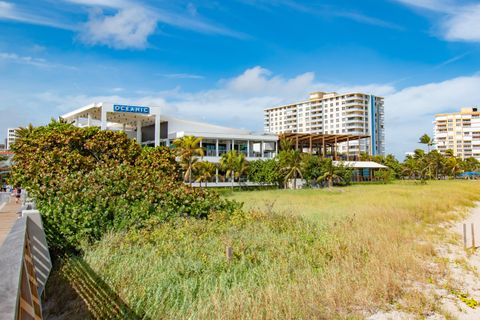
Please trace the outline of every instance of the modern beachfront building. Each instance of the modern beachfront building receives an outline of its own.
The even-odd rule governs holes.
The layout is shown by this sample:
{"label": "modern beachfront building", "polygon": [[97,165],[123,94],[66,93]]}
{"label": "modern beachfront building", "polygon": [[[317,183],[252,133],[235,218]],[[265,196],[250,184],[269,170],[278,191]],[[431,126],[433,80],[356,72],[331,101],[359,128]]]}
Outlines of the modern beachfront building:
{"label": "modern beachfront building", "polygon": [[328,93],[322,92],[315,92],[310,94],[309,99],[285,105],[275,106],[264,110],[264,128],[265,132],[281,134],[288,133],[338,134],[360,136],[368,136],[368,139],[361,139],[348,143],[340,143],[338,152],[352,155],[362,151],[372,155],[385,155],[384,106],[384,98],[363,93],[351,93],[339,94],[335,92]]}
{"label": "modern beachfront building", "polygon": [[473,157],[480,161],[480,112],[478,108],[474,107],[470,107],[466,108],[461,108],[460,112],[447,113],[435,115],[434,128],[434,143],[436,148],[440,153],[445,154],[446,150],[452,150],[454,155],[463,159],[470,157]]}
{"label": "modern beachfront building", "polygon": [[274,158],[278,151],[277,135],[273,134],[254,133],[248,130],[230,128],[221,126],[175,118],[162,114],[160,107],[123,105],[108,103],[94,103],[60,116],[60,118],[73,123],[80,127],[97,126],[104,130],[122,130],[130,137],[136,140],[143,145],[152,146],[170,146],[175,139],[190,135],[203,138],[201,144],[205,151],[204,161],[218,162],[222,154],[234,149],[246,155],[247,160]]}

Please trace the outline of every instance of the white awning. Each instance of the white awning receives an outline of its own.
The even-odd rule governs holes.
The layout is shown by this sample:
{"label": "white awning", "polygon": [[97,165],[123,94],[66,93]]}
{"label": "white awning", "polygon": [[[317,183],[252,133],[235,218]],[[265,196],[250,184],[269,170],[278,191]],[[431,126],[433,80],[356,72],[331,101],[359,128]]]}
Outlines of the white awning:
{"label": "white awning", "polygon": [[378,163],[371,161],[333,161],[333,164],[336,166],[340,164],[342,164],[348,167],[358,169],[362,169],[366,168],[371,169],[384,169],[388,168],[388,167]]}

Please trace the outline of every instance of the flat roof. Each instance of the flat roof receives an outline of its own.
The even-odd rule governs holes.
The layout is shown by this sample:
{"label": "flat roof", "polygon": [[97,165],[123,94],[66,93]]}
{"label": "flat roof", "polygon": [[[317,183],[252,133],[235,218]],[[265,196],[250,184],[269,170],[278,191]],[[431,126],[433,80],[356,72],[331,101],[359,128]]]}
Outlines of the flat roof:
{"label": "flat roof", "polygon": [[243,134],[239,133],[222,133],[200,132],[177,131],[169,134],[169,139],[171,138],[173,139],[191,135],[198,136],[208,139],[219,139],[224,138],[225,140],[229,140],[233,139],[238,140],[250,140],[255,141],[274,142],[278,141],[278,135],[274,134],[247,133]]}

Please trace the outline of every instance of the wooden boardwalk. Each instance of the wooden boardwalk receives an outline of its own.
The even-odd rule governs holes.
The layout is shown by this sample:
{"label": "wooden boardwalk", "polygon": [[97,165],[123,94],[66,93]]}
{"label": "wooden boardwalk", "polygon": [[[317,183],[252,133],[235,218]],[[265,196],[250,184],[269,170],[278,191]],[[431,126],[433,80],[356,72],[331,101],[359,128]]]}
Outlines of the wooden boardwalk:
{"label": "wooden boardwalk", "polygon": [[18,211],[20,210],[21,204],[15,204],[15,200],[13,198],[4,205],[0,205],[1,210],[0,211],[0,247],[3,243],[3,242],[7,236],[16,220],[18,217]]}

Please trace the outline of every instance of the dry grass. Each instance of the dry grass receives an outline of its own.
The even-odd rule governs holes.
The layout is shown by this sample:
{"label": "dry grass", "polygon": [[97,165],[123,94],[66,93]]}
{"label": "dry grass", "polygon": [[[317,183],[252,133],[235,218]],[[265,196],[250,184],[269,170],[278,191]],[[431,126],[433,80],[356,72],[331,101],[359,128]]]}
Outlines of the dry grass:
{"label": "dry grass", "polygon": [[[244,201],[251,213],[230,218],[217,217],[208,221],[182,221],[154,227],[149,231],[124,235],[110,235],[96,246],[85,251],[85,264],[129,306],[135,314],[155,319],[360,319],[376,310],[393,305],[419,315],[436,309],[433,299],[415,290],[415,284],[435,281],[437,271],[429,268],[435,254],[430,240],[439,234],[435,226],[459,216],[453,211],[461,207],[470,206],[480,198],[480,183],[468,181],[444,181],[420,185],[401,183],[390,185],[363,185],[334,190],[264,191],[234,193],[230,198]],[[235,258],[230,264],[225,261],[224,253],[226,243],[234,246]]]}

